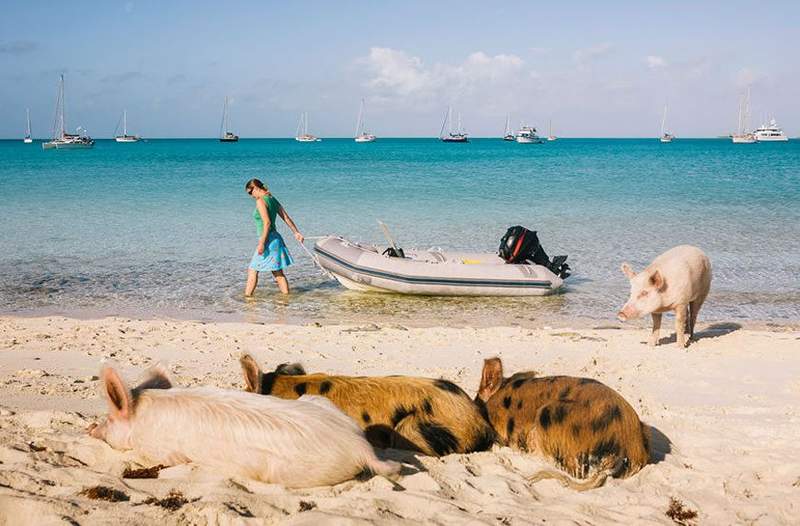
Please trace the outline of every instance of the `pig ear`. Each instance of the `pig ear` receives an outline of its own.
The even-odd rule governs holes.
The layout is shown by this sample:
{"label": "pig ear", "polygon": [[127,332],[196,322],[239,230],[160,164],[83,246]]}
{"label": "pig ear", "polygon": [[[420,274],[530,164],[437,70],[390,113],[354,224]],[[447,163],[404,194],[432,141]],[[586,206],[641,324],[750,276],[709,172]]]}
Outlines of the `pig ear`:
{"label": "pig ear", "polygon": [[503,374],[502,361],[497,357],[485,360],[478,392],[478,397],[485,402],[488,401],[491,396],[496,393],[502,384]]}
{"label": "pig ear", "polygon": [[101,373],[101,380],[109,403],[110,415],[122,418],[128,418],[131,413],[131,393],[118,374],[112,367],[104,367]]}
{"label": "pig ear", "polygon": [[244,354],[240,359],[240,363],[242,368],[246,385],[245,390],[249,392],[258,393],[260,388],[261,370],[254,358],[253,358],[248,354]]}
{"label": "pig ear", "polygon": [[621,271],[625,274],[628,279],[632,279],[636,274],[633,270],[631,266],[626,262],[624,262],[621,266]]}
{"label": "pig ear", "polygon": [[157,363],[146,371],[144,378],[140,384],[133,390],[134,396],[139,392],[146,389],[170,389],[173,385],[168,372],[162,363]]}
{"label": "pig ear", "polygon": [[663,291],[665,285],[665,281],[662,275],[659,270],[655,270],[650,276],[649,280],[650,284],[654,286],[658,291]]}

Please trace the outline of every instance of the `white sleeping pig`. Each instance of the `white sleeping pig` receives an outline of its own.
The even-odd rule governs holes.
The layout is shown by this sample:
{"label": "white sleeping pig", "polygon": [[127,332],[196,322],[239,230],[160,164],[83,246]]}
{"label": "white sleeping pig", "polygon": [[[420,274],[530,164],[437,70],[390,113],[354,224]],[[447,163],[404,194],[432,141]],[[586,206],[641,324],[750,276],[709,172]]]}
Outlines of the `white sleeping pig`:
{"label": "white sleeping pig", "polygon": [[630,280],[631,288],[630,298],[617,315],[620,320],[636,319],[648,314],[652,315],[653,324],[650,345],[657,345],[663,312],[674,311],[677,343],[684,348],[688,343],[686,333],[692,338],[699,311],[709,292],[712,277],[710,260],[699,248],[687,245],[681,245],[668,250],[656,258],[648,267],[638,274],[634,272],[628,263],[623,263],[621,269]]}
{"label": "white sleeping pig", "polygon": [[116,449],[132,449],[155,463],[169,465],[193,462],[232,476],[241,476],[295,488],[336,484],[353,478],[366,469],[376,474],[388,476],[398,473],[400,467],[398,463],[379,461],[358,425],[324,397],[304,396],[297,400],[287,400],[240,391],[225,390],[212,387],[174,388],[164,370],[157,366],[148,371],[146,381],[130,391],[113,368],[103,367],[100,379],[109,403],[109,415],[103,423],[90,426],[89,435],[103,440]]}

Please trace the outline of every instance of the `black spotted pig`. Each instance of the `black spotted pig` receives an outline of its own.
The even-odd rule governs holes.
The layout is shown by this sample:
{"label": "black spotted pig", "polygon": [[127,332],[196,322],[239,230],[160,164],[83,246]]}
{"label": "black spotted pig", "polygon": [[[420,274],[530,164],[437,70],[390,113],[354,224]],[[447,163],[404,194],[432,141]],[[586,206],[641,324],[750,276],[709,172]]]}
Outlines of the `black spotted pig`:
{"label": "black spotted pig", "polygon": [[274,372],[263,373],[254,359],[245,354],[241,360],[247,391],[290,399],[297,398],[305,394],[318,394],[326,397],[361,426],[370,442],[377,447],[411,450],[434,456],[486,450],[494,443],[494,432],[482,415],[478,407],[461,388],[448,380],[398,376],[369,377],[330,376],[326,374],[307,374],[299,364],[280,364]]}
{"label": "black spotted pig", "polygon": [[485,361],[476,401],[485,404],[487,417],[497,433],[500,442],[513,448],[537,454],[549,460],[572,477],[585,480],[575,480],[560,472],[545,470],[530,477],[534,482],[547,478],[556,478],[564,485],[577,490],[585,490],[601,486],[608,476],[627,477],[637,472],[648,463],[650,456],[650,428],[642,423],[634,409],[614,390],[593,379],[563,376],[537,377],[535,372],[522,372],[505,379],[500,358],[493,358]]}
{"label": "black spotted pig", "polygon": [[651,336],[649,341],[650,345],[657,345],[663,312],[671,311],[675,312],[676,341],[681,347],[685,347],[693,336],[698,314],[709,292],[712,277],[710,260],[699,248],[687,245],[681,245],[668,250],[659,256],[646,268],[638,274],[634,272],[628,263],[623,263],[621,270],[630,279],[631,289],[630,298],[617,315],[621,321],[639,318],[648,314],[652,314],[653,326]]}
{"label": "black spotted pig", "polygon": [[151,368],[144,382],[134,389],[129,389],[114,369],[106,366],[101,373],[101,383],[110,406],[106,421],[90,426],[89,434],[120,450],[133,450],[155,463],[169,465],[193,462],[229,475],[246,477],[294,488],[301,488],[336,484],[353,478],[365,470],[384,476],[398,475],[401,466],[395,462],[379,460],[359,427],[328,400],[317,396],[308,396],[293,401],[212,387],[174,388],[162,367]]}

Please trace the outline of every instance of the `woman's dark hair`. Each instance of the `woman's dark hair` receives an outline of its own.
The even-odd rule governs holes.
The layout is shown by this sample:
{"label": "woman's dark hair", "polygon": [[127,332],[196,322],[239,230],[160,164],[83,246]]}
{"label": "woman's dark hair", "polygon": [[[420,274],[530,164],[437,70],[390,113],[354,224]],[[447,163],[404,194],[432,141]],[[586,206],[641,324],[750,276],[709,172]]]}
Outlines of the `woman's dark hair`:
{"label": "woman's dark hair", "polygon": [[268,191],[267,187],[264,185],[262,181],[256,178],[253,178],[246,183],[245,188],[246,191],[250,191],[253,187]]}

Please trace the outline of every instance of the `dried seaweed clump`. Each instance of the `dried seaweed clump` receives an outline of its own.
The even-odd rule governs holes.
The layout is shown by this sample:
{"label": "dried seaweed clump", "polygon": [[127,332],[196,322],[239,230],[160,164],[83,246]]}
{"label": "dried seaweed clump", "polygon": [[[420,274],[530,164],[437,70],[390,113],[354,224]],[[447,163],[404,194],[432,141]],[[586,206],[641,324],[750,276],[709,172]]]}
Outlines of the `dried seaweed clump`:
{"label": "dried seaweed clump", "polygon": [[130,497],[123,492],[106,486],[95,486],[82,490],[79,494],[93,500],[104,500],[110,502],[118,502],[129,501]]}
{"label": "dried seaweed clump", "polygon": [[677,524],[684,526],[691,526],[698,515],[697,511],[686,508],[683,502],[671,496],[669,507],[665,514]]}
{"label": "dried seaweed clump", "polygon": [[135,469],[126,468],[121,476],[126,479],[157,479],[160,471],[161,470],[167,467],[163,465],[157,465],[152,467]]}
{"label": "dried seaweed clump", "polygon": [[145,500],[143,504],[156,505],[171,511],[178,510],[190,501],[179,491],[173,490],[165,497],[160,499],[155,497],[151,497]]}

